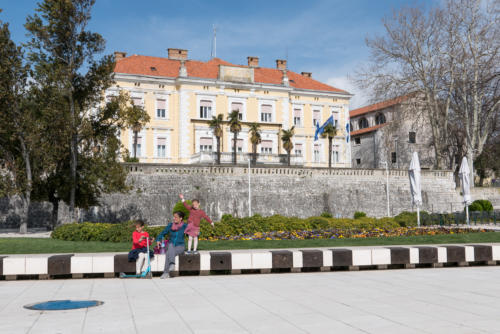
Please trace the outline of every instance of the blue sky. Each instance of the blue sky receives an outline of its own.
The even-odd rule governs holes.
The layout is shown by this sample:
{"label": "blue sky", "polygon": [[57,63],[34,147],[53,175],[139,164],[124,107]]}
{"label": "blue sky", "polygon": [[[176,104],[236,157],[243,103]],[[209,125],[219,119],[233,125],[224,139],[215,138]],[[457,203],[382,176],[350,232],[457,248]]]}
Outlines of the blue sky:
{"label": "blue sky", "polygon": [[[354,75],[355,69],[369,59],[369,51],[365,45],[365,37],[383,33],[382,18],[401,6],[414,5],[416,1],[391,0],[303,1],[217,1],[185,0],[181,1],[153,0],[97,0],[94,7],[91,29],[103,35],[107,42],[107,52],[125,51],[129,54],[139,54],[166,57],[166,49],[172,47],[188,49],[190,59],[209,60],[212,42],[212,25],[217,25],[217,57],[238,64],[246,64],[246,56],[259,56],[261,66],[275,67],[275,60],[287,57],[289,69],[299,73],[303,71],[312,72],[314,78],[355,94],[350,108],[363,106],[370,97],[357,89],[347,78]],[[21,42],[26,40],[24,26],[26,15],[33,14],[37,0],[0,0],[0,8],[4,9],[0,16],[0,21],[9,22],[13,40]]]}

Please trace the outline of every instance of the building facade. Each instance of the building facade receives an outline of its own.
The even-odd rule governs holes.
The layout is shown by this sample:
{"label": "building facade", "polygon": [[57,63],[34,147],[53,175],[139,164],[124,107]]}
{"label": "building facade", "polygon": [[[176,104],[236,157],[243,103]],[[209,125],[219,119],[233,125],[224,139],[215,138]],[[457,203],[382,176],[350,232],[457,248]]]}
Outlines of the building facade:
{"label": "building facade", "polygon": [[[293,138],[292,165],[323,167],[328,165],[328,140],[323,138],[314,141],[315,124],[324,122],[333,113],[339,132],[333,143],[334,155],[333,166],[350,167],[345,126],[348,116],[349,93],[314,80],[309,72],[299,74],[289,70],[285,60],[276,60],[276,68],[260,68],[258,57],[248,57],[248,65],[234,65],[216,57],[206,62],[188,59],[188,50],[168,49],[168,58],[133,55],[128,57],[122,52],[116,52],[115,85],[106,91],[107,97],[116,95],[122,90],[128,91],[134,104],[143,106],[152,119],[138,134],[137,156],[141,162],[154,163],[211,164],[215,162],[216,139],[208,123],[213,117],[221,113],[225,121],[232,110],[239,110],[242,130],[238,135],[237,147],[239,163],[248,163],[248,153],[252,152],[249,130],[250,123],[256,122],[260,124],[262,142],[257,146],[258,164],[282,164],[286,162],[286,154],[280,139],[282,130],[295,126],[295,134]],[[222,163],[231,163],[233,136],[228,125],[224,123],[221,141]],[[121,133],[122,144],[133,156],[134,148],[134,132],[130,129]]]}
{"label": "building facade", "polygon": [[350,111],[351,146],[352,154],[352,168],[385,168],[387,162],[390,169],[408,169],[414,151],[418,152],[420,163],[422,169],[432,169],[435,163],[431,130],[421,104],[416,97],[403,96]]}

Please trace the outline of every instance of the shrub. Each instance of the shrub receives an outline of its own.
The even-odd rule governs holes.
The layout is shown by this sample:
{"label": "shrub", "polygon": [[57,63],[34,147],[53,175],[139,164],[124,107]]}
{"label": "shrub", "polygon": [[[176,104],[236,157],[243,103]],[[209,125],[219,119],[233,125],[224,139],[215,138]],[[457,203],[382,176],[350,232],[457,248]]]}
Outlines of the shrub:
{"label": "shrub", "polygon": [[[180,201],[175,204],[173,209],[172,214],[179,211],[184,213],[184,221],[188,221],[187,220],[189,217],[189,210],[186,209],[183,204],[182,201]],[[189,200],[185,200],[186,203],[190,205],[193,203]]]}
{"label": "shrub", "polygon": [[[385,218],[379,219],[368,217],[363,217],[359,219],[316,217],[311,217],[304,219],[293,217],[287,217],[276,215],[265,217],[258,215],[252,217],[238,218],[226,215],[223,220],[217,222],[213,228],[207,223],[201,223],[201,238],[214,238],[223,239],[227,237],[243,234],[251,234],[259,232],[286,231],[334,229],[372,229],[376,228],[387,229],[393,229],[400,226],[393,218]],[[51,237],[55,239],[78,241],[98,241],[121,242],[131,242],[131,238],[134,228],[131,222],[118,223],[120,224],[98,223],[83,223],[65,224],[55,229],[52,233]],[[145,229],[154,239],[165,227],[161,226],[150,227],[146,226]]]}
{"label": "shrub", "polygon": [[358,219],[364,217],[366,217],[366,213],[360,211],[356,211],[354,214],[354,219]]}
{"label": "shrub", "polygon": [[469,206],[469,211],[473,212],[476,211],[493,211],[493,207],[490,201],[486,200],[476,200],[470,205]]}
{"label": "shrub", "polygon": [[330,218],[332,218],[332,215],[328,212],[323,212],[321,215],[321,217]]}
{"label": "shrub", "polygon": [[[402,227],[407,227],[416,226],[418,225],[417,216],[417,212],[412,212],[404,211],[394,217],[394,220]],[[420,211],[420,216],[421,226],[430,225],[432,225],[432,221],[431,217],[428,212],[424,211]]]}

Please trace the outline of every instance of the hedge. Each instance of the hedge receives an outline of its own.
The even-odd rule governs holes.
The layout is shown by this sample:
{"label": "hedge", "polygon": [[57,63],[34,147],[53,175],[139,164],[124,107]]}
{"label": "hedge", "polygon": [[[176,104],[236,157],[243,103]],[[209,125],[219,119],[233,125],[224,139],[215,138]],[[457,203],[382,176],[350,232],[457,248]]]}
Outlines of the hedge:
{"label": "hedge", "polygon": [[[224,215],[220,222],[215,223],[213,229],[209,223],[201,223],[201,232],[200,237],[205,238],[213,238],[260,232],[283,231],[313,230],[324,229],[365,229],[382,228],[387,229],[396,228],[400,226],[393,218],[385,218],[377,219],[368,217],[364,217],[359,219],[343,219],[320,217],[312,217],[304,219],[293,217],[286,217],[278,215],[267,217],[256,215],[252,217],[242,218],[237,218],[230,215]],[[72,241],[98,241],[121,242],[131,242],[131,236],[134,229],[133,222],[126,222],[117,224],[103,223],[80,223],[66,224],[56,228],[51,234],[51,238]],[[154,239],[163,230],[164,226],[158,226],[154,227],[145,227],[145,229]]]}
{"label": "hedge", "polygon": [[476,200],[470,205],[469,206],[469,210],[470,212],[481,211],[489,211],[489,212],[493,211],[493,207],[491,202],[488,200]]}

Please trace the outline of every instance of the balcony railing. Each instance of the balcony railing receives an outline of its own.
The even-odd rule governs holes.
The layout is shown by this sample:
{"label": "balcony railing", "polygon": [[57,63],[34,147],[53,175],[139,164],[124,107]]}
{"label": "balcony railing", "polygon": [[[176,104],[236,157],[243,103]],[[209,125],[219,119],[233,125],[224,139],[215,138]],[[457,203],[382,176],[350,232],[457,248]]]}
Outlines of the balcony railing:
{"label": "balcony railing", "polygon": [[[263,154],[257,153],[256,163],[263,165],[287,165],[287,154]],[[217,152],[199,152],[192,155],[190,159],[190,164],[215,164],[217,157]],[[242,152],[237,152],[237,164],[248,164],[248,159],[252,160],[252,153]],[[290,155],[290,164],[293,166],[304,166],[304,161],[303,156],[295,155]],[[233,157],[233,153],[229,152],[221,152],[221,164],[231,164]]]}

